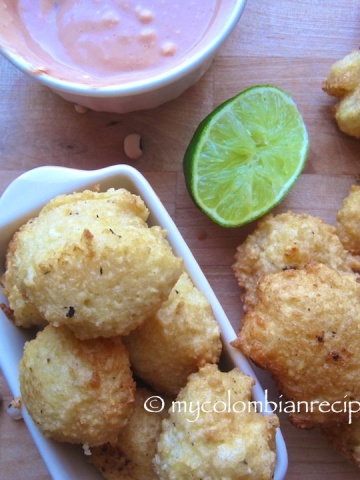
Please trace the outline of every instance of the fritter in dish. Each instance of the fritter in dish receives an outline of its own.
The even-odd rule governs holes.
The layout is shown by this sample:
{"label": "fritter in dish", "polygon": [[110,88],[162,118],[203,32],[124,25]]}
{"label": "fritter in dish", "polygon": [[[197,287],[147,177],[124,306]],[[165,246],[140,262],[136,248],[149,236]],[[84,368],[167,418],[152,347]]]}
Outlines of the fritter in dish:
{"label": "fritter in dish", "polygon": [[[285,397],[295,404],[294,411],[289,410],[291,423],[302,428],[309,428],[315,425],[348,420],[348,413],[345,404],[346,400],[360,401],[360,385],[358,380],[360,373],[360,286],[354,274],[342,274],[324,264],[311,264],[300,270],[289,270],[264,276],[258,284],[258,304],[243,317],[243,325],[233,345],[254,361],[257,365],[271,373]],[[331,405],[336,405],[336,411],[332,410]]]}
{"label": "fritter in dish", "polygon": [[346,249],[354,255],[360,255],[360,186],[352,185],[349,194],[344,200],[342,208],[337,212],[337,233],[342,243]]}
{"label": "fritter in dish", "polygon": [[360,468],[360,419],[355,419],[352,423],[346,422],[328,425],[322,428],[322,431],[329,442],[348,462],[354,463]]}
{"label": "fritter in dish", "polygon": [[325,223],[318,217],[305,214],[298,214],[291,212],[276,215],[270,214],[260,220],[254,232],[237,248],[233,269],[239,284],[245,291],[243,298],[245,312],[257,304],[257,293],[256,288],[259,281],[263,275],[285,270],[301,268],[311,261],[326,264],[341,272],[351,272],[355,266],[355,261],[344,248],[336,234],[336,228]]}
{"label": "fritter in dish", "polygon": [[131,363],[134,373],[149,384],[153,389],[170,396],[176,396],[185,384],[188,376],[206,363],[218,363],[221,351],[220,328],[214,316],[211,306],[205,297],[194,285],[187,273],[183,273],[173,288],[168,298],[162,305],[158,312],[149,318],[139,327],[124,339],[129,350]]}
{"label": "fritter in dish", "polygon": [[90,191],[57,197],[46,205],[37,217],[27,222],[13,237],[7,255],[7,270],[2,281],[17,325],[29,324],[28,319],[22,316],[23,308],[17,308],[16,301],[20,295],[26,304],[34,306],[44,319],[55,326],[68,325],[79,338],[107,337],[128,333],[158,309],[183,271],[183,260],[175,257],[165,237],[167,233],[159,227],[149,228],[145,221],[148,211],[140,198],[122,189],[99,193]]}
{"label": "fritter in dish", "polygon": [[[47,225],[42,226],[48,229],[44,242],[51,238],[54,245],[57,236],[59,244],[64,241],[63,236],[67,228],[71,231],[77,232],[92,225],[95,219],[102,217],[105,226],[107,220],[109,227],[113,226],[114,217],[125,224],[129,224],[139,227],[146,227],[146,220],[149,214],[148,210],[140,197],[133,195],[124,189],[115,190],[110,188],[107,192],[98,192],[88,191],[66,195],[60,195],[53,199],[43,208],[42,213],[46,213]],[[36,325],[43,325],[48,324],[34,304],[30,303],[23,285],[23,272],[18,263],[21,259],[15,253],[18,233],[9,246],[9,250],[6,260],[6,274],[3,278],[4,292],[9,301],[10,307],[6,312],[15,322],[19,326],[27,328]],[[62,230],[59,225],[59,215],[66,217],[66,225]],[[28,249],[29,256],[31,253],[31,245]]]}
{"label": "fritter in dish", "polygon": [[20,372],[19,378],[22,401],[36,425],[47,436],[59,441],[85,444],[91,446],[116,441],[118,433],[128,420],[133,408],[135,385],[132,376],[128,353],[119,336],[109,339],[101,338],[84,341],[77,339],[71,331],[65,327],[55,328],[49,325],[32,340],[25,344],[24,353],[19,366]]}
{"label": "fritter in dish", "polygon": [[360,50],[355,50],[332,65],[328,77],[323,83],[322,87],[325,92],[340,99],[338,103],[334,106],[334,111],[335,119],[340,130],[349,135],[360,138]]}
{"label": "fritter in dish", "polygon": [[112,445],[108,443],[104,445],[92,448],[89,459],[95,466],[106,480],[155,480],[159,478],[155,473],[152,461],[155,454],[157,442],[160,434],[162,419],[166,417],[167,410],[155,411],[147,411],[144,406],[147,400],[156,394],[147,388],[137,387],[135,394],[135,401],[134,410],[130,417],[126,426],[121,430],[116,442]]}
{"label": "fritter in dish", "polygon": [[187,383],[169,410],[169,417],[163,420],[162,428],[154,461],[155,469],[161,480],[210,479],[214,480],[233,479],[272,479],[275,467],[275,433],[279,424],[277,415],[264,415],[254,411],[254,405],[250,404],[251,398],[251,389],[255,381],[236,368],[226,373],[220,371],[216,365],[208,364],[190,376]]}

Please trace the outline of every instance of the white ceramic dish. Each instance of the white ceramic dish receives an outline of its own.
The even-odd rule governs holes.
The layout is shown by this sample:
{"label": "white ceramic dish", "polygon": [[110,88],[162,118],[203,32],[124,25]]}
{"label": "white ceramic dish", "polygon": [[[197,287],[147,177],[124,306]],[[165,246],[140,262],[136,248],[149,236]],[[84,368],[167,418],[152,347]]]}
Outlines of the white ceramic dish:
{"label": "white ceramic dish", "polygon": [[[17,229],[29,218],[35,215],[43,205],[56,195],[91,188],[98,183],[102,191],[111,187],[118,188],[122,187],[142,197],[150,210],[149,225],[160,225],[168,231],[168,239],[176,255],[181,256],[192,279],[197,286],[205,295],[211,304],[220,327],[225,352],[231,365],[236,366],[257,380],[253,392],[254,400],[260,401],[265,405],[265,393],[258,381],[250,364],[242,354],[230,346],[230,342],[236,337],[234,330],[209,284],[173,221],[146,179],[135,168],[125,165],[118,165],[92,171],[77,170],[60,167],[40,167],[29,171],[17,178],[6,190],[0,200],[0,275],[4,270],[5,255],[8,243]],[[54,480],[99,480],[100,476],[86,460],[81,447],[57,443],[44,437],[38,430],[24,409],[23,416],[29,430],[51,475]],[[29,339],[29,333],[17,327],[0,311],[0,366],[11,391],[14,396],[20,396],[18,377],[18,364],[22,354],[24,342]],[[277,465],[274,480],[282,480],[285,476],[288,462],[285,443],[280,430],[277,433]],[[0,292],[0,302],[6,302],[4,297]]]}
{"label": "white ceramic dish", "polygon": [[65,99],[93,110],[122,113],[139,110],[153,108],[177,97],[197,81],[208,69],[217,51],[232,31],[240,18],[247,0],[227,0],[220,3],[219,12],[199,43],[181,60],[170,68],[159,73],[142,78],[135,78],[130,81],[116,82],[102,86],[98,85],[84,84],[74,81],[64,80],[46,73],[46,60],[39,58],[27,47],[20,30],[15,27],[16,23],[9,17],[11,10],[6,7],[6,2],[0,2],[0,15],[4,26],[2,30],[0,25],[0,53],[18,68]]}

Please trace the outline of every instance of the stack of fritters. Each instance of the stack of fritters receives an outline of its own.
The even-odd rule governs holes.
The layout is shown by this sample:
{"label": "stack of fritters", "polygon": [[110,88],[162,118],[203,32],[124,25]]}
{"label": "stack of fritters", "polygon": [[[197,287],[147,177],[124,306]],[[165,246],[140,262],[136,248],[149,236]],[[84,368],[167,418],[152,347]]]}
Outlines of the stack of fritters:
{"label": "stack of fritters", "polygon": [[[246,311],[238,337],[232,344],[251,358],[258,366],[269,371],[276,381],[281,392],[295,406],[289,417],[293,424],[301,428],[321,427],[330,439],[344,428],[343,438],[350,438],[349,429],[356,428],[348,424],[352,419],[357,426],[360,413],[355,407],[360,400],[359,380],[360,376],[360,285],[358,281],[358,260],[356,256],[360,250],[360,198],[358,186],[352,188],[337,216],[338,220],[337,228],[329,226],[316,217],[289,212],[275,216],[270,215],[261,221],[256,229],[237,250],[235,262],[233,268],[240,285],[243,289]],[[350,401],[356,403],[351,419],[349,415]],[[352,442],[360,436],[352,435]]]}
{"label": "stack of fritters", "polygon": [[335,119],[340,130],[349,135],[360,139],[360,50],[355,50],[333,64],[327,77],[322,86],[324,91],[329,95],[337,97],[339,100],[334,107],[334,113]]}
{"label": "stack of fritters", "polygon": [[298,214],[291,212],[276,215],[270,214],[260,220],[254,232],[248,236],[244,243],[238,246],[233,267],[234,272],[239,284],[244,290],[243,298],[245,311],[256,305],[258,300],[257,286],[260,278],[266,275],[290,269],[300,269],[310,262],[318,262],[329,266],[335,270],[346,273],[351,273],[353,268],[357,268],[357,259],[350,255],[341,242],[334,227],[323,222],[320,218],[306,214]]}
{"label": "stack of fritters", "polygon": [[6,271],[3,282],[16,325],[26,326],[47,321],[55,326],[66,325],[80,338],[108,337],[128,333],[156,311],[167,296],[183,270],[183,260],[175,257],[165,237],[166,233],[159,227],[150,227],[145,223],[149,213],[141,198],[123,189],[112,190],[102,193],[89,191],[56,197],[45,206],[37,217],[30,220],[15,234],[9,248]]}
{"label": "stack of fritters", "polygon": [[[149,213],[141,198],[123,189],[111,189],[106,192],[88,191],[56,197],[41,210],[38,216],[28,221],[13,237],[6,258],[6,271],[1,281],[10,305],[3,305],[3,309],[19,327],[35,327],[40,330],[34,339],[26,343],[20,366],[20,386],[23,403],[34,421],[45,435],[59,441],[83,444],[90,460],[108,480],[134,479],[139,480],[177,478],[178,461],[171,466],[169,462],[174,453],[172,441],[168,450],[165,432],[169,426],[161,421],[167,416],[169,404],[164,403],[162,411],[157,413],[144,409],[148,397],[175,399],[199,369],[204,369],[202,375],[206,379],[201,400],[216,397],[224,392],[212,378],[221,378],[232,387],[233,377],[246,378],[241,372],[231,374],[219,373],[217,365],[221,352],[220,330],[208,301],[193,283],[184,269],[183,260],[174,255],[163,230],[159,226],[148,227],[147,220]],[[194,455],[213,479],[223,478],[221,472],[226,470],[228,479],[239,479],[237,462],[246,457],[246,478],[259,478],[253,472],[264,471],[264,479],[271,479],[275,466],[275,433],[278,425],[276,417],[263,418],[260,412],[227,416],[208,415],[217,432],[236,421],[239,428],[223,435],[229,439],[228,444],[208,443],[208,425],[197,425],[198,446],[203,445]],[[221,448],[225,451],[216,466],[207,451],[208,445],[211,449]],[[176,447],[179,451],[191,448],[193,438],[178,437]],[[246,377],[247,390],[240,398],[250,399],[251,379]],[[202,478],[195,467],[190,478]],[[161,431],[164,437],[158,449],[158,441]]]}

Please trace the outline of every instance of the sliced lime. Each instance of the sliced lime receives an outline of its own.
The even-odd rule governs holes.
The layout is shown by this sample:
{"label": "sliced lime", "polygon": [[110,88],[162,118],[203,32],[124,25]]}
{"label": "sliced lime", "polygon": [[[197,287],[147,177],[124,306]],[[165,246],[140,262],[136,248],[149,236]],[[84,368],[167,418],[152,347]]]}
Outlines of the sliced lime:
{"label": "sliced lime", "polygon": [[201,210],[218,224],[227,227],[237,227],[255,220],[269,211],[282,200],[296,181],[304,167],[308,155],[309,145],[307,130],[301,115],[290,95],[275,86],[267,85],[259,85],[247,89],[220,105],[201,122],[195,132],[184,155],[184,172],[187,189],[194,201]]}

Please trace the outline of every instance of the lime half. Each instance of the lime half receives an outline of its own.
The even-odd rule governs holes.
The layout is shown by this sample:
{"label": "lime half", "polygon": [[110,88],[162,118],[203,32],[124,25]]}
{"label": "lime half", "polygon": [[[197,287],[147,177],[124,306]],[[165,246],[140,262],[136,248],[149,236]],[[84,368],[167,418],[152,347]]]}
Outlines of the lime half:
{"label": "lime half", "polygon": [[184,155],[184,170],[186,185],[193,200],[202,211],[217,223],[226,227],[237,227],[255,220],[269,211],[283,199],[295,182],[304,167],[309,149],[309,141],[306,127],[296,105],[289,94],[274,86],[268,85],[262,85],[249,88],[220,105],[201,122],[195,132]]}

